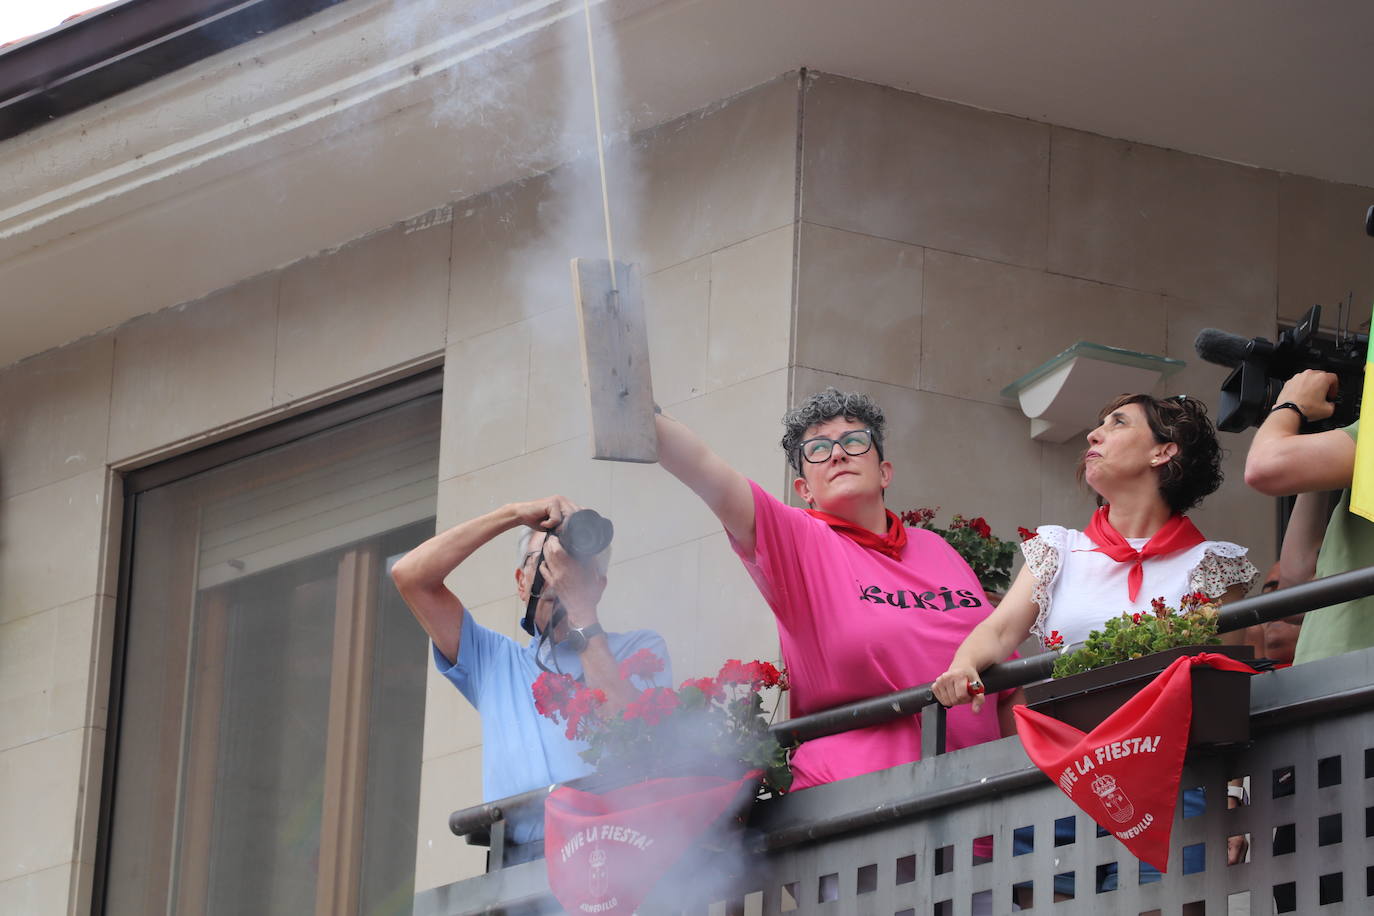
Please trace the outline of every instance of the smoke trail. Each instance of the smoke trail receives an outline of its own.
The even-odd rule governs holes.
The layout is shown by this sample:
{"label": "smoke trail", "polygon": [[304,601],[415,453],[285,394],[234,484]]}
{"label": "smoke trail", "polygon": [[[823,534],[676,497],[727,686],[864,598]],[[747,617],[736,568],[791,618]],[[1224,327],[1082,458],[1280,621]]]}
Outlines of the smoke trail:
{"label": "smoke trail", "polygon": [[[563,263],[574,257],[606,258],[606,250],[600,169],[597,159],[596,106],[592,92],[592,53],[595,57],[596,77],[603,135],[600,139],[606,154],[607,193],[618,261],[635,261],[640,254],[639,220],[642,185],[637,153],[630,134],[630,120],[625,109],[619,52],[600,3],[585,6],[579,3],[580,13],[563,19],[559,25],[559,53],[562,123],[555,154],[562,165],[551,174],[549,206],[540,210],[551,218],[544,233]],[[588,16],[590,20],[590,42],[594,52],[589,52]]]}

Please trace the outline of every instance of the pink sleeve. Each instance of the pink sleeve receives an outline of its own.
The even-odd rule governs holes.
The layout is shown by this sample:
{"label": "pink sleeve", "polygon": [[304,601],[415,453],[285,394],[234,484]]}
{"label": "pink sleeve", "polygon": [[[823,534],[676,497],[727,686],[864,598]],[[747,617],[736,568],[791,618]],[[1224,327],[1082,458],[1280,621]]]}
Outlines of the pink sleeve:
{"label": "pink sleeve", "polygon": [[775,615],[784,621],[809,607],[809,593],[804,579],[805,564],[802,557],[815,534],[813,521],[801,510],[784,505],[751,479],[750,484],[755,506],[755,548],[751,557],[733,537],[729,538],[730,545],[741,560]]}

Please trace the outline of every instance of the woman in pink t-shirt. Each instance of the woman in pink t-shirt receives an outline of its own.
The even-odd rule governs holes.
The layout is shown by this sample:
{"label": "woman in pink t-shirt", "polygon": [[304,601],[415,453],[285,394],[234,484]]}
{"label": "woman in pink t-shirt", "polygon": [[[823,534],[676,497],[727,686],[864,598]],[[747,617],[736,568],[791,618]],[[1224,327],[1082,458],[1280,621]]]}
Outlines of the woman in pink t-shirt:
{"label": "woman in pink t-shirt", "polygon": [[[809,509],[791,508],[729,466],[686,427],[663,415],[657,421],[660,463],[697,493],[721,520],[733,546],[776,617],[783,656],[790,674],[792,713],[803,715],[929,682],[944,670],[955,649],[992,608],[971,569],[942,538],[930,531],[905,528],[884,503],[884,492],[893,477],[893,464],[883,458],[884,414],[867,396],[828,388],[785,415],[783,446],[797,474],[792,487]],[[921,759],[919,716],[803,743],[793,756],[794,790]],[[951,751],[1010,733],[1010,717],[975,716],[968,708],[951,712],[947,728],[947,746]],[[1010,692],[1001,698],[1009,714]]]}
{"label": "woman in pink t-shirt", "polygon": [[[1046,524],[1021,545],[1027,561],[997,610],[971,633],[933,687],[937,698],[948,706],[972,701],[974,711],[981,707],[978,672],[1003,659],[1029,635],[1068,645],[1081,641],[1110,618],[1126,611],[1148,612],[1157,596],[1176,607],[1182,595],[1200,591],[1220,603],[1243,597],[1259,574],[1242,546],[1205,539],[1184,514],[1221,485],[1220,448],[1203,403],[1181,396],[1161,400],[1143,394],[1120,396],[1103,408],[1080,464],[1080,476],[1097,494],[1099,506],[1084,532]],[[1224,641],[1240,642],[1242,633],[1224,635]]]}

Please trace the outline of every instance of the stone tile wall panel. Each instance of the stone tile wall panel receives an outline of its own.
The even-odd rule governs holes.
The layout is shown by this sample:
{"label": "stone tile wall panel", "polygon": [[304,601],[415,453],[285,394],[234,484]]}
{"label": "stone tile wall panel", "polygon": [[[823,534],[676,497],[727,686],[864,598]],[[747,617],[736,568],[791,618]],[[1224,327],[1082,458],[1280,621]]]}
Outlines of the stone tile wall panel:
{"label": "stone tile wall panel", "polygon": [[211,431],[271,409],[277,334],[277,276],[268,274],[203,299],[137,319],[116,330],[108,458],[117,464],[133,456]]}
{"label": "stone tile wall panel", "polygon": [[104,465],[109,430],[114,338],[107,334],[39,355],[0,372],[0,499],[89,471]]}
{"label": "stone tile wall panel", "polygon": [[1045,265],[1050,126],[941,101],[883,86],[826,75],[814,75],[806,88],[800,218],[820,225],[1037,268]]}
{"label": "stone tile wall panel", "polygon": [[1274,307],[1276,296],[1279,180],[1276,173],[1055,127],[1052,139],[1048,270],[1129,288],[1238,307],[1253,303]]}

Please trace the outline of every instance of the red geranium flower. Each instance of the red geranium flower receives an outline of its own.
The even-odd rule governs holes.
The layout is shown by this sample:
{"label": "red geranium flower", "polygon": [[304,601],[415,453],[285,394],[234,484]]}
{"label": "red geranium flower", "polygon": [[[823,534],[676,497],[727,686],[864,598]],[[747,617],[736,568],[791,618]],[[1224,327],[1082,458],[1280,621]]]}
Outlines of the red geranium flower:
{"label": "red geranium flower", "polygon": [[666,687],[646,688],[639,697],[627,704],[623,716],[625,720],[641,719],[649,726],[656,725],[679,705],[679,699],[676,692]]}
{"label": "red geranium flower", "polygon": [[[551,676],[541,679],[537,689],[539,705],[565,726],[567,739],[586,742],[579,756],[605,774],[621,777],[656,772],[675,765],[682,752],[682,739],[711,746],[694,749],[710,759],[748,763],[752,768],[767,763],[765,781],[773,793],[785,791],[789,783],[785,751],[767,728],[760,690],[766,685],[785,688],[784,674],[768,662],[731,660],[721,669],[729,679],[703,677],[684,680],[680,689],[652,686],[632,692],[631,700],[616,716],[605,713],[605,696],[600,692],[579,686],[569,689],[567,681]],[[655,658],[641,654],[626,661],[625,674],[636,677],[636,671],[660,670]]]}
{"label": "red geranium flower", "polygon": [[724,698],[724,691],[719,681],[714,678],[703,677],[690,679],[682,683],[681,688],[694,687],[701,691],[709,700],[719,700]]}
{"label": "red geranium flower", "polygon": [[578,689],[576,681],[567,675],[543,672],[531,687],[537,711],[541,714],[552,719],[565,714],[568,705]]}
{"label": "red geranium flower", "polygon": [[727,684],[747,683],[749,679],[746,665],[738,659],[729,659],[723,664],[718,673],[717,678],[720,683]]}
{"label": "red geranium flower", "polygon": [[756,674],[756,678],[755,683],[761,684],[764,687],[773,687],[778,685],[781,681],[782,677],[780,672],[775,666],[768,662],[755,662],[754,666]]}
{"label": "red geranium flower", "polygon": [[721,668],[716,679],[723,684],[735,684],[769,687],[775,686],[781,681],[781,673],[771,663],[756,661],[744,663],[737,659],[729,659]]}
{"label": "red geranium flower", "polygon": [[565,733],[570,740],[576,737],[583,718],[606,703],[606,696],[602,690],[583,687],[568,675],[543,672],[531,687],[537,711],[541,714],[555,721],[562,719],[568,724]]}
{"label": "red geranium flower", "polygon": [[1044,641],[1045,646],[1052,649],[1062,647],[1064,643],[1064,639],[1058,630],[1052,630],[1049,635]]}
{"label": "red geranium flower", "polygon": [[655,674],[664,670],[664,661],[653,652],[646,648],[638,651],[621,662],[619,666],[619,674],[621,678],[627,680],[632,677],[637,677],[647,681]]}
{"label": "red geranium flower", "polygon": [[1211,599],[1204,593],[1200,591],[1195,592],[1183,595],[1179,603],[1180,610],[1186,612],[1191,611],[1211,603]]}
{"label": "red geranium flower", "polygon": [[991,529],[983,517],[978,517],[968,521],[968,527],[975,531],[977,534],[985,539],[990,539],[992,535]]}
{"label": "red geranium flower", "polygon": [[1018,526],[1017,530],[1020,537],[1023,542],[1038,536],[1038,532],[1024,527]]}
{"label": "red geranium flower", "polygon": [[599,689],[579,688],[568,705],[567,710],[568,714],[581,716],[591,712],[605,703],[606,699],[605,693]]}
{"label": "red geranium flower", "polygon": [[936,511],[925,506],[914,510],[908,510],[901,513],[900,518],[904,525],[915,527],[922,527],[934,520]]}
{"label": "red geranium flower", "polygon": [[567,720],[565,735],[569,740],[575,739],[578,734],[579,727],[584,717],[592,713],[606,702],[605,693],[599,689],[579,688],[568,703],[565,713]]}
{"label": "red geranium flower", "polygon": [[1142,621],[1142,614],[1138,612],[1132,614],[1133,623],[1138,624]]}
{"label": "red geranium flower", "polygon": [[1157,597],[1151,600],[1151,605],[1157,617],[1162,617],[1167,615],[1169,610],[1163,598]]}

